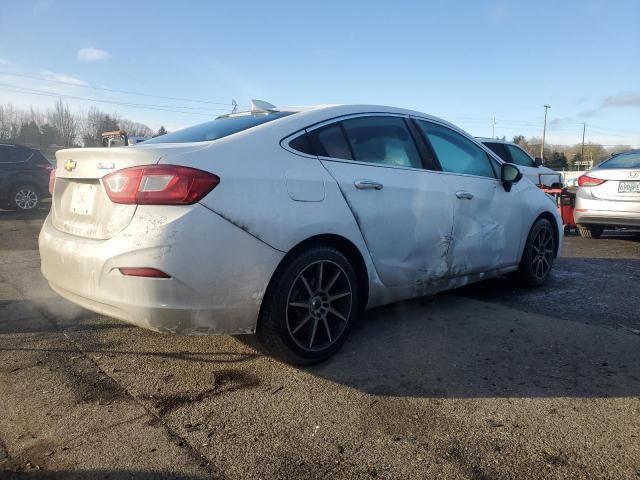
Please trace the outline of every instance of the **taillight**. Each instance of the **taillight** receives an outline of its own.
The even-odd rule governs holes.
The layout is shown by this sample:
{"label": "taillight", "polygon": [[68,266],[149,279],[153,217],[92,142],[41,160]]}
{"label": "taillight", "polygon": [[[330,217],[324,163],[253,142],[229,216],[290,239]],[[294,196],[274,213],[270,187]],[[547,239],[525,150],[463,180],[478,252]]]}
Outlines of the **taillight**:
{"label": "taillight", "polygon": [[112,202],[122,204],[143,204],[182,205],[193,204],[201,199],[217,186],[220,180],[218,176],[210,173],[188,167],[169,165],[149,165],[128,168],[111,173],[103,178],[105,189]]}
{"label": "taillight", "polygon": [[50,173],[49,184],[49,192],[52,196],[53,195],[55,184],[56,171],[55,169],[51,169]]}
{"label": "taillight", "polygon": [[578,179],[578,185],[581,186],[596,186],[601,184],[605,182],[606,180],[588,176],[586,175],[581,175]]}

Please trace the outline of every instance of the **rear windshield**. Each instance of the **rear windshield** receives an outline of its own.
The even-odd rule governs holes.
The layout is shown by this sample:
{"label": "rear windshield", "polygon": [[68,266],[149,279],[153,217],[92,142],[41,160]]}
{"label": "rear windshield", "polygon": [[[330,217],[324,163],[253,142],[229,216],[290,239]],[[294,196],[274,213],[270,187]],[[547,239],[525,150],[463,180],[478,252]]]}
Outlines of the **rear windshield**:
{"label": "rear windshield", "polygon": [[640,152],[634,152],[632,153],[625,153],[617,155],[602,163],[596,168],[603,169],[636,169],[640,168]]}
{"label": "rear windshield", "polygon": [[181,143],[210,141],[218,139],[292,114],[294,112],[270,112],[268,113],[257,113],[241,114],[230,116],[219,117],[212,121],[190,127],[170,133],[142,142],[136,145],[144,145],[158,143]]}

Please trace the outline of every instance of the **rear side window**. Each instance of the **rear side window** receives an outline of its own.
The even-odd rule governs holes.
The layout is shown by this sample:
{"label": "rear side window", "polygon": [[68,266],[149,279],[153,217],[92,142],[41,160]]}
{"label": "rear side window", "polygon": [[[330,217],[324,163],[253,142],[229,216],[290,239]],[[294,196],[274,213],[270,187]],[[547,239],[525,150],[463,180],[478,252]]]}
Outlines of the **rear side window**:
{"label": "rear side window", "polygon": [[312,146],[317,155],[331,158],[353,160],[352,154],[339,122],[329,125],[315,130],[309,134]]}
{"label": "rear side window", "polygon": [[506,162],[511,162],[507,151],[504,144],[498,143],[484,143],[486,147],[487,147],[495,153],[503,160]]}
{"label": "rear side window", "polygon": [[599,165],[597,168],[604,169],[640,169],[640,152],[634,152],[632,153],[620,154],[613,157]]}
{"label": "rear side window", "polygon": [[533,167],[534,163],[530,156],[518,147],[511,145],[507,145],[507,149],[508,149],[511,155],[512,163],[522,166],[529,167]]}
{"label": "rear side window", "polygon": [[349,119],[342,122],[347,138],[356,160],[364,162],[384,165],[405,167],[422,168],[421,159],[410,132],[403,118],[383,116],[379,117],[369,116]]}
{"label": "rear side window", "polygon": [[167,143],[181,143],[210,141],[222,138],[239,132],[292,114],[292,112],[284,112],[254,113],[250,112],[246,114],[238,114],[227,116],[219,117],[212,121],[190,127],[150,139],[139,144],[141,145]]}
{"label": "rear side window", "polygon": [[30,150],[20,146],[0,146],[0,163],[20,163],[25,162],[31,157],[33,152]]}
{"label": "rear side window", "polygon": [[302,134],[289,142],[289,147],[299,152],[311,155],[315,155],[314,150],[311,145],[308,134]]}
{"label": "rear side window", "polygon": [[462,135],[446,127],[425,121],[418,121],[417,123],[431,144],[437,156],[443,171],[463,174],[495,178],[495,174],[490,162],[491,162],[485,151],[473,142]]}

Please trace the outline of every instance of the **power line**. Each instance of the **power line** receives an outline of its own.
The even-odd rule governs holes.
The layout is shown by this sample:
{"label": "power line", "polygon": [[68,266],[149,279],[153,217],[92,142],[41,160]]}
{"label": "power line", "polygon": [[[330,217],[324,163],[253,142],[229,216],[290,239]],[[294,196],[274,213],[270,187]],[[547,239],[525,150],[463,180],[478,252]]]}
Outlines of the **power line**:
{"label": "power line", "polygon": [[[10,86],[10,88],[6,88],[5,85],[1,84],[4,88],[0,88],[0,91],[6,91],[14,93],[18,93],[61,98],[66,98],[78,100],[82,100],[92,102],[103,103],[152,110],[186,114],[212,117],[211,113],[198,112],[194,111],[175,110],[161,106],[123,102],[95,99],[91,98],[46,92],[41,91]],[[222,111],[227,111],[230,109],[216,109]]]}
{"label": "power line", "polygon": [[[78,88],[84,88],[103,91],[153,98],[190,102],[193,103],[200,103],[233,107],[235,103],[223,102],[218,102],[199,99],[193,99],[181,97],[176,97],[157,95],[103,87],[100,87],[87,84],[81,84],[32,75],[12,73],[4,71],[0,71],[0,75],[5,75],[9,76],[33,79],[53,83],[72,86]],[[247,105],[239,105],[237,106],[248,107]]]}
{"label": "power line", "polygon": [[[229,111],[230,108],[196,107],[175,105],[163,105],[139,103],[120,101],[120,103],[127,104],[133,106],[147,106],[156,108],[173,109],[182,109],[198,111]],[[35,93],[44,93],[59,96],[65,96],[71,98],[81,99],[109,103],[116,103],[119,101],[97,99],[60,93],[53,92],[8,84],[0,83],[1,87],[16,88]]]}

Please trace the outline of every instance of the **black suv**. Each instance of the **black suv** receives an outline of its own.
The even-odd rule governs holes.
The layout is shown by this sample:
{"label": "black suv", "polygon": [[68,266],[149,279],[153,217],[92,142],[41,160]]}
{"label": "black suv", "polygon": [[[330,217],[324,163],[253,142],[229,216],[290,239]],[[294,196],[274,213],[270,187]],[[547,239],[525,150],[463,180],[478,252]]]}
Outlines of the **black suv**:
{"label": "black suv", "polygon": [[42,199],[49,196],[49,181],[50,173],[53,167],[49,161],[38,150],[19,145],[0,143],[0,208],[6,207],[17,210],[26,211],[36,209],[40,204]]}

